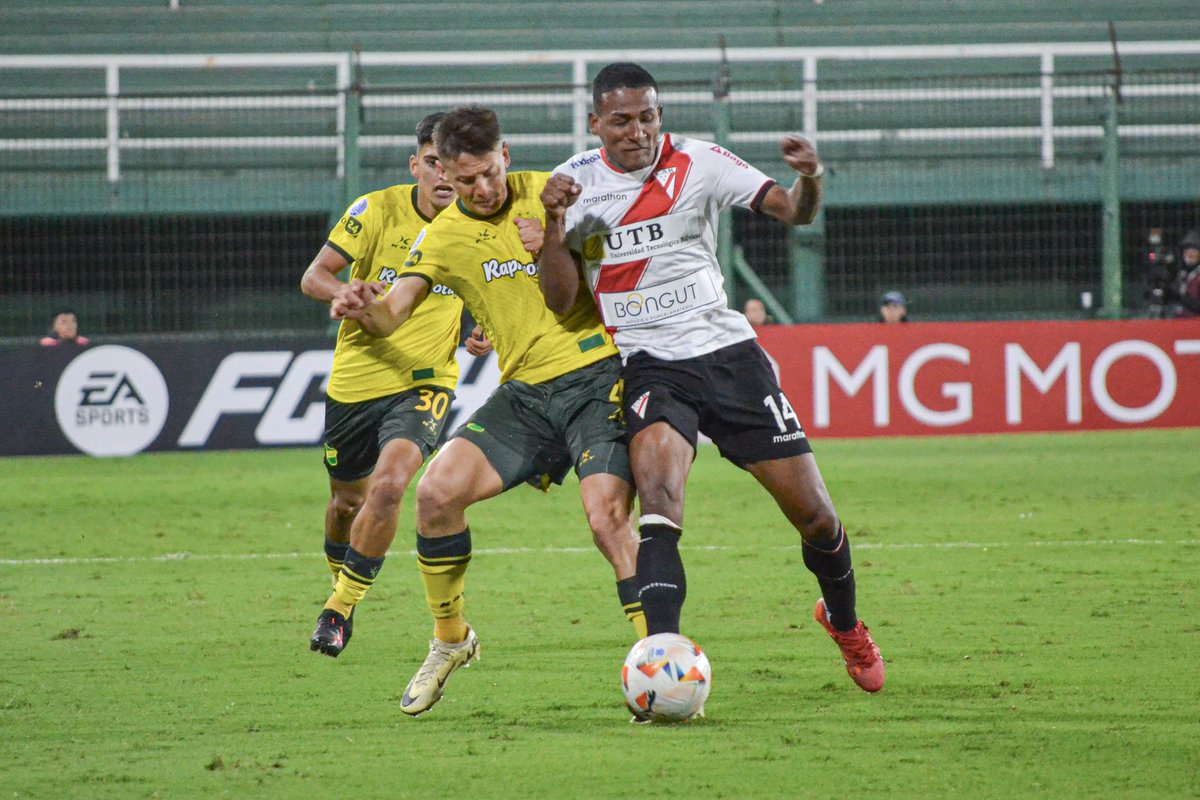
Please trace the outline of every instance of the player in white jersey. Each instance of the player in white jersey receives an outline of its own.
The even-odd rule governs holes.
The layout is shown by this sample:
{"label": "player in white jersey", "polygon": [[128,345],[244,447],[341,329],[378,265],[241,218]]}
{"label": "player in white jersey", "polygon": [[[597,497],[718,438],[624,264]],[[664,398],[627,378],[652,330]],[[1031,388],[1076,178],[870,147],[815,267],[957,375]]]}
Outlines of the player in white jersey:
{"label": "player in white jersey", "polygon": [[866,626],[856,617],[854,577],[847,536],[831,501],[807,439],[745,317],[728,305],[716,252],[718,213],[729,206],[742,206],[792,225],[811,223],[820,206],[823,168],[812,144],[797,136],[785,136],[781,145],[784,162],[800,174],[788,190],[720,145],[661,132],[662,111],[654,78],[637,64],[620,63],[607,65],[594,79],[590,127],[603,147],[580,153],[556,169],[541,196],[546,210],[546,241],[539,263],[541,288],[548,306],[558,314],[571,307],[581,290],[581,272],[624,359],[624,400],[632,466],[641,508],[637,576],[649,633],[677,632],[687,584],[677,545],[682,531],[685,487],[700,430],[713,439],[724,456],[748,471],[767,489],[802,538],[804,563],[816,576],[822,592],[813,614],[839,646],[849,674],[860,687],[874,693],[884,684],[884,664]]}

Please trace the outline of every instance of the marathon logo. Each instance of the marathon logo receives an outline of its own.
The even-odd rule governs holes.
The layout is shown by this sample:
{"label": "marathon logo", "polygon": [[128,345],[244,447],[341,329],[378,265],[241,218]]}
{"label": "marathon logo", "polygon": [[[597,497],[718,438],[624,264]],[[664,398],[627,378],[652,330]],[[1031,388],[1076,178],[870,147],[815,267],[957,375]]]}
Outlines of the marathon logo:
{"label": "marathon logo", "polygon": [[585,246],[585,252],[594,252],[597,244],[602,246],[600,260],[601,265],[620,264],[684,250],[699,245],[702,237],[703,221],[700,211],[687,211],[622,226],[594,235]]}
{"label": "marathon logo", "polygon": [[536,277],[539,269],[535,261],[527,264],[515,259],[500,262],[495,258],[481,263],[486,283],[503,278],[511,278],[523,273],[531,277]]}
{"label": "marathon logo", "polygon": [[597,294],[605,324],[615,328],[627,328],[647,325],[693,311],[719,304],[721,300],[717,287],[707,269],[701,269],[681,278],[651,287],[642,288],[629,292],[604,292]]}
{"label": "marathon logo", "polygon": [[584,206],[600,202],[623,202],[628,198],[628,193],[617,193],[607,192],[607,193],[586,197],[580,203]]}

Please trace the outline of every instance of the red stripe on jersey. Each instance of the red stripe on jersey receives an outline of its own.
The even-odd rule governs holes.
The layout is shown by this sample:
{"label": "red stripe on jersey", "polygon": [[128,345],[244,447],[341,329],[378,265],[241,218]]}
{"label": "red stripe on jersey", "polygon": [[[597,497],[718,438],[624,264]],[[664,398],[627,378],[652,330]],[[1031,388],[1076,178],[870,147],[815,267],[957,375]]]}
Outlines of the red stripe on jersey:
{"label": "red stripe on jersey", "polygon": [[[669,134],[664,134],[662,150],[658,161],[639,194],[620,221],[621,225],[650,220],[670,213],[681,194],[692,163],[690,156],[673,149]],[[637,287],[651,259],[646,258],[639,260],[601,267],[595,293],[631,291]],[[656,177],[662,170],[674,168],[674,174],[661,183]]]}

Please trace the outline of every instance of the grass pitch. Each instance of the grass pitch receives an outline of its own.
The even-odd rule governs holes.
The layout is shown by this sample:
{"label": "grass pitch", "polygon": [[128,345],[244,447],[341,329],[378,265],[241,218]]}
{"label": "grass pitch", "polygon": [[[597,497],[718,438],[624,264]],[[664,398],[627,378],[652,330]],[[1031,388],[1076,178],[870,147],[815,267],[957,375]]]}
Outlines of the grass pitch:
{"label": "grass pitch", "polygon": [[317,450],[154,455],[122,460],[61,458],[0,460],[0,605],[6,637],[0,672],[0,764],[4,796],[58,798],[366,797],[569,798],[629,797],[1156,798],[1200,796],[1200,706],[1196,662],[1200,646],[1200,430],[817,442],[819,462],[853,540],[860,608],[888,661],[888,684],[874,697],[859,691],[845,675],[835,647],[810,617],[817,586],[803,566],[797,537],[753,480],[703,448],[689,486],[684,552],[690,583],[683,630],[707,648],[715,680],[705,720],[675,727],[629,726],[618,688],[619,666],[632,637],[615,598],[611,571],[590,545],[573,483],[544,496],[523,487],[473,510],[476,556],[468,573],[468,613],[484,644],[480,663],[455,676],[442,703],[418,720],[399,713],[399,696],[425,652],[430,627],[413,558],[412,504],[403,511],[398,543],[358,616],[354,641],[337,661],[308,652],[307,639],[329,586],[320,550],[325,481]]}

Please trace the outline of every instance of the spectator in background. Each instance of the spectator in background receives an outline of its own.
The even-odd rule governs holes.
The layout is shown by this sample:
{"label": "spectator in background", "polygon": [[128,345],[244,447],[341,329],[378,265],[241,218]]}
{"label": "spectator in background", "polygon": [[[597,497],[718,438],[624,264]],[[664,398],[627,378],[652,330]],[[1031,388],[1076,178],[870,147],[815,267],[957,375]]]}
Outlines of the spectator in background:
{"label": "spectator in background", "polygon": [[40,339],[39,344],[43,346],[75,345],[86,346],[90,343],[87,337],[79,335],[77,315],[71,310],[62,309],[54,315],[51,329],[48,334]]}
{"label": "spectator in background", "polygon": [[881,322],[888,323],[894,323],[907,322],[906,300],[903,294],[898,291],[890,291],[883,295],[880,301],[879,317]]}
{"label": "spectator in background", "polygon": [[753,326],[759,326],[772,323],[775,321],[767,314],[764,302],[757,298],[750,298],[744,303],[743,312],[748,322]]}
{"label": "spectator in background", "polygon": [[1187,318],[1200,317],[1200,230],[1192,230],[1185,235],[1180,243],[1181,257],[1180,271],[1184,276],[1180,279],[1179,290],[1181,308],[1177,316]]}

